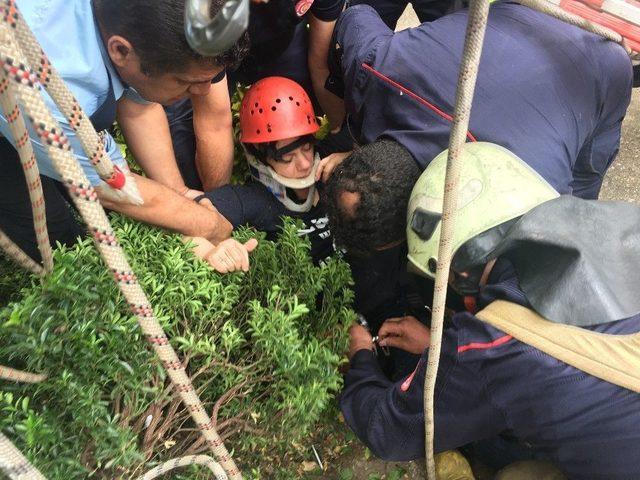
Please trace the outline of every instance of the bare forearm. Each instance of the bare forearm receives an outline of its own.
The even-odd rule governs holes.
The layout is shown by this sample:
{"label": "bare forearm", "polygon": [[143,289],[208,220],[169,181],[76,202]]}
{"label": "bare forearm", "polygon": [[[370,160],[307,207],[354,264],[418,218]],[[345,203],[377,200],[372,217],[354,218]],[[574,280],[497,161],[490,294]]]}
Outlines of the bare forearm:
{"label": "bare forearm", "polygon": [[338,97],[325,89],[326,80],[329,75],[328,60],[328,54],[335,21],[327,22],[320,20],[313,15],[310,15],[309,20],[310,27],[309,32],[310,38],[309,43],[308,64],[314,92],[324,112],[327,116],[332,130],[338,129],[342,124],[345,115],[344,102]]}
{"label": "bare forearm", "polygon": [[231,108],[226,79],[213,85],[206,96],[192,96],[194,129],[196,140],[196,166],[205,191],[227,184],[230,180],[233,166],[233,137]]}
{"label": "bare forearm", "polygon": [[197,237],[204,237],[215,244],[231,236],[232,225],[221,215],[217,211],[213,211],[185,198],[159,183],[141,176],[134,175],[137,184],[144,202],[140,207],[115,201],[98,188],[98,196],[105,207],[119,212],[134,219],[186,235]]}
{"label": "bare forearm", "polygon": [[325,83],[329,73],[328,69],[310,68],[312,83],[316,97],[329,121],[331,130],[339,129],[345,117],[345,109],[343,100],[325,89]]}
{"label": "bare forearm", "polygon": [[228,184],[231,178],[233,166],[233,138],[231,132],[231,128],[226,132],[220,132],[217,134],[209,132],[206,134],[199,134],[196,128],[197,145],[196,154],[196,166],[205,191],[209,191],[221,186]]}
{"label": "bare forearm", "polygon": [[167,119],[163,108],[160,104],[140,105],[123,98],[118,104],[118,120],[128,146],[137,162],[148,177],[178,192],[183,192],[186,188],[176,162]]}

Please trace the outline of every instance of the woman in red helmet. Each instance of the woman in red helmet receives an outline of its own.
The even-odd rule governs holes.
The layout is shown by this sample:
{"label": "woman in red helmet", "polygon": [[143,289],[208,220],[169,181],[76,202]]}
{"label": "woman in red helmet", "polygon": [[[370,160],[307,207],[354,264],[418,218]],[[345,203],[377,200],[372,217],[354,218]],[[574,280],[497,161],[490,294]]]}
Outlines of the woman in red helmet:
{"label": "woman in red helmet", "polygon": [[[319,263],[334,253],[333,243],[325,210],[319,194],[316,182],[329,174],[346,154],[333,154],[322,160],[315,150],[315,134],[319,129],[311,101],[302,87],[292,80],[282,77],[268,77],[255,83],[245,94],[240,111],[241,139],[250,168],[251,180],[243,185],[226,185],[206,193],[197,199],[200,203],[213,207],[235,227],[247,224],[271,235],[276,233],[281,225],[283,215],[301,219],[305,225],[299,234],[308,236],[311,243],[311,254],[314,262]],[[248,268],[248,254],[255,246],[255,241],[244,245],[230,238],[202,254],[217,271],[226,272]]]}

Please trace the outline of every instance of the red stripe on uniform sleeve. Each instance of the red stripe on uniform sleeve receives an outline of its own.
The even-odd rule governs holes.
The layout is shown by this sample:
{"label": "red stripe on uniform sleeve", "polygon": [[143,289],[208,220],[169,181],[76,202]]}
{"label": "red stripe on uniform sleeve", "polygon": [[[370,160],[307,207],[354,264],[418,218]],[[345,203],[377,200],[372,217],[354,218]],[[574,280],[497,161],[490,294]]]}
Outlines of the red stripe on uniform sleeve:
{"label": "red stripe on uniform sleeve", "polygon": [[462,353],[471,350],[488,349],[499,346],[510,341],[513,337],[510,335],[505,335],[491,342],[479,343],[481,342],[473,342],[466,345],[459,346],[457,350],[458,353]]}
{"label": "red stripe on uniform sleeve", "polygon": [[[453,122],[453,116],[448,114],[436,106],[399,83],[381,73],[366,63],[361,63],[362,68],[369,72],[390,85],[398,89],[434,112],[441,117],[450,122]],[[473,142],[477,141],[474,135],[468,130],[466,135],[469,140]]]}

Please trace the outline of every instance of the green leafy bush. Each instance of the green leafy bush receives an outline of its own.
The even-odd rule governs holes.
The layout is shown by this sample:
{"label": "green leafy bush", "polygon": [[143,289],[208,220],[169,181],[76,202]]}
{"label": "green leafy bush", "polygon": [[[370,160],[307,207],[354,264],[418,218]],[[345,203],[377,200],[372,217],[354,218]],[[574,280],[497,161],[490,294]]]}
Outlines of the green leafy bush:
{"label": "green leafy bush", "polygon": [[[294,444],[303,441],[342,384],[337,370],[346,346],[346,328],[352,320],[349,266],[338,258],[319,268],[311,263],[308,242],[298,237],[296,225],[288,221],[276,243],[262,239],[252,256],[251,272],[220,276],[188,252],[179,237],[115,216],[113,226],[160,320],[188,370],[209,412],[213,413],[219,432],[245,472],[259,472],[266,478],[293,478],[282,463]],[[36,385],[1,383],[0,402],[0,428],[50,479],[133,478],[164,459],[206,451],[188,415],[171,391],[168,381],[91,242],[87,239],[72,248],[55,251],[55,271],[45,279],[32,278],[16,300],[0,310],[0,363],[34,372],[47,372],[49,380]],[[171,478],[198,478],[195,470]],[[242,240],[256,233],[244,229],[237,234]]]}

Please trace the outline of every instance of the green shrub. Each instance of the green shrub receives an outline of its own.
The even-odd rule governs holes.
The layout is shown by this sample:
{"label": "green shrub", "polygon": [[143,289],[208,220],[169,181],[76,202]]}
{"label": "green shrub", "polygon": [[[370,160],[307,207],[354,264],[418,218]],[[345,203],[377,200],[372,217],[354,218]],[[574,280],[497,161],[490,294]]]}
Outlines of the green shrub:
{"label": "green shrub", "polygon": [[[261,471],[265,478],[294,478],[282,463],[287,451],[309,433],[342,384],[337,370],[346,347],[346,328],[352,320],[349,267],[338,258],[319,268],[310,262],[308,241],[298,238],[296,225],[288,221],[276,243],[262,239],[252,258],[251,272],[220,276],[188,252],[179,237],[115,216],[113,226],[146,293],[192,378],[209,412],[214,412],[219,432],[245,472]],[[55,270],[47,279],[32,278],[16,300],[0,311],[0,363],[50,375],[47,381],[36,385],[2,383],[0,398],[0,429],[51,479],[132,478],[161,461],[186,454],[206,451],[187,413],[171,390],[165,375],[91,242],[87,239],[72,248],[55,250]],[[171,478],[197,478],[196,469]],[[237,234],[242,240],[256,233],[244,229]]]}

